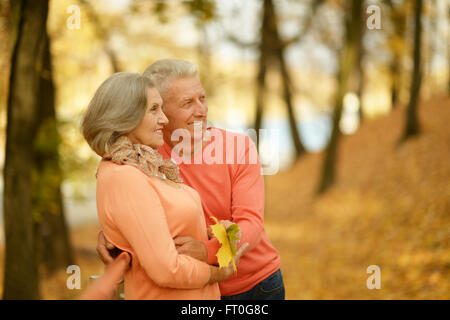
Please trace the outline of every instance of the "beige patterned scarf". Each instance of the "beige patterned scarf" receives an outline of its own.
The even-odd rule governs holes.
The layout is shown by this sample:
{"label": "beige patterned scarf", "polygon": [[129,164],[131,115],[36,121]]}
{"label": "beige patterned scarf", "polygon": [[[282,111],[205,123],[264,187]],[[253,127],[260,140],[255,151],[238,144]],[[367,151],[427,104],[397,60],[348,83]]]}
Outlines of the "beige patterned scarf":
{"label": "beige patterned scarf", "polygon": [[177,165],[170,160],[164,160],[158,152],[150,147],[142,144],[133,144],[127,136],[124,135],[119,137],[113,145],[109,156],[104,158],[106,160],[110,160],[119,165],[126,164],[134,166],[142,171],[149,176],[155,176],[164,179],[168,179],[177,183],[182,183],[183,181],[179,175],[179,169]]}

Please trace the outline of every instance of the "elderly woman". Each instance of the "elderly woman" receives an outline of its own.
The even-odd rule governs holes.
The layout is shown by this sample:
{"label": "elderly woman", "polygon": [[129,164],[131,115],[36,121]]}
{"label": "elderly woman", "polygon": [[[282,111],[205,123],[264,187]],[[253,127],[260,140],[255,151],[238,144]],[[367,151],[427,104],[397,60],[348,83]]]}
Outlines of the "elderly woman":
{"label": "elderly woman", "polygon": [[[199,195],[194,189],[182,183],[177,166],[171,161],[163,160],[156,150],[163,142],[162,128],[169,123],[162,110],[162,99],[151,80],[139,74],[129,73],[116,73],[110,77],[99,87],[89,105],[82,122],[82,132],[90,147],[103,158],[97,171],[97,206],[99,219],[103,232],[112,244],[131,255],[131,267],[125,274],[125,298],[130,299],[220,299],[220,294],[217,282],[227,279],[233,272],[232,266],[220,269],[186,255],[178,254],[172,238],[179,236],[189,236],[199,240],[207,240],[207,231]],[[242,246],[237,255],[237,263],[246,246]]]}

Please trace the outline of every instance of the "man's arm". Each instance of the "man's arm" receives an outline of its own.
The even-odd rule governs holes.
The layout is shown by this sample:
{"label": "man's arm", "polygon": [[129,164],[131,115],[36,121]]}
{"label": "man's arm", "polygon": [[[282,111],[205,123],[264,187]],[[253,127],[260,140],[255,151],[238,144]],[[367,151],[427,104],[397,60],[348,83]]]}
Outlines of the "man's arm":
{"label": "man's arm", "polygon": [[[203,262],[207,262],[208,255],[206,247],[203,242],[188,236],[180,236],[173,239],[176,247],[178,254],[184,254]],[[115,257],[120,254],[121,250],[116,247],[110,242],[108,241],[103,232],[100,230],[96,249],[99,257],[106,266],[113,261],[114,261]]]}
{"label": "man's arm", "polygon": [[[180,236],[173,239],[176,247],[178,254],[184,254],[203,262],[207,262],[208,258],[208,252],[205,244],[201,241],[188,236]],[[113,261],[118,254],[122,251],[116,247],[105,237],[104,233],[100,230],[98,236],[98,240],[96,249],[99,257],[106,266]]]}
{"label": "man's arm", "polygon": [[238,225],[242,232],[242,242],[249,242],[249,252],[258,245],[261,239],[261,236],[264,230],[264,180],[262,174],[262,170],[256,147],[252,140],[246,136],[246,145],[245,150],[236,150],[238,155],[239,162],[233,165],[232,188],[232,198],[231,211],[232,221]]}
{"label": "man's arm", "polygon": [[[232,164],[232,172],[231,183],[232,187],[231,202],[231,222],[236,223],[242,232],[241,243],[249,243],[248,251],[250,251],[258,245],[261,239],[261,235],[264,229],[264,182],[262,174],[262,170],[256,147],[252,140],[248,137],[245,137],[246,141],[245,148],[237,149],[241,145],[236,143],[234,152],[237,156],[238,163]],[[208,264],[217,265],[217,259],[216,254],[220,247],[220,244],[215,237],[204,242],[208,252]]]}
{"label": "man's arm", "polygon": [[174,238],[174,242],[178,253],[187,255],[192,257],[198,260],[203,262],[207,262],[208,254],[207,249],[203,242],[189,236],[179,236]]}

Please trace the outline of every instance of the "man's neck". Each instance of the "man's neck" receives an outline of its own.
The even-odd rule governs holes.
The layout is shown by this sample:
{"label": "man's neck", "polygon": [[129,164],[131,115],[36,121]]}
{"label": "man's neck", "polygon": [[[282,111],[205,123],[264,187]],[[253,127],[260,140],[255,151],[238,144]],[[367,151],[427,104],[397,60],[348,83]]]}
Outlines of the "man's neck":
{"label": "man's neck", "polygon": [[[190,142],[191,144],[190,153],[190,157],[193,158],[193,157],[197,151],[199,142],[197,142],[192,139]],[[205,130],[205,136],[201,137],[203,138],[201,142],[201,148],[203,151],[203,149],[209,141],[210,137],[209,132],[207,133]],[[164,137],[164,140],[167,145],[173,150],[175,146],[182,142],[177,141],[173,141]],[[180,148],[178,154],[178,156],[183,157],[183,154],[184,148]],[[209,139],[205,139],[205,137],[209,137]]]}

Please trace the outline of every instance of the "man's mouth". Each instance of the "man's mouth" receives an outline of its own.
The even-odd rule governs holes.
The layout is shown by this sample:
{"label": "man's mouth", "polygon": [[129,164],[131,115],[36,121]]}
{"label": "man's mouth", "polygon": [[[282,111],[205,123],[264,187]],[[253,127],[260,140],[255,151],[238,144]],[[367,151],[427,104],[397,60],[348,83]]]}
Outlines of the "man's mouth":
{"label": "man's mouth", "polygon": [[204,121],[198,120],[200,121],[195,121],[187,123],[188,126],[194,126],[199,125],[197,126],[202,126],[204,125]]}

